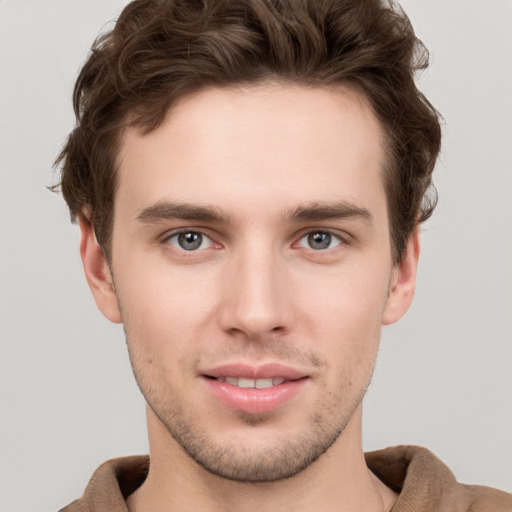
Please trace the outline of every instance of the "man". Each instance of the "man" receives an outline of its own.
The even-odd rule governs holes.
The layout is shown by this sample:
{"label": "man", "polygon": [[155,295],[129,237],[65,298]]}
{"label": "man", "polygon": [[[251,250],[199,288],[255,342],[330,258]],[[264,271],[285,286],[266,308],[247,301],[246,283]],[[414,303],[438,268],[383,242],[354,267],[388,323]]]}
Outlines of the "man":
{"label": "man", "polygon": [[395,6],[375,1],[250,1],[181,2],[141,0],[126,6],[113,31],[97,42],[80,75],[75,90],[76,127],[61,154],[63,194],[82,232],[81,253],[86,276],[99,309],[112,322],[123,323],[135,377],[147,403],[150,456],[111,460],[97,470],[83,496],[63,510],[302,510],[512,510],[512,497],[494,489],[458,485],[448,469],[424,448],[398,447],[364,455],[361,440],[362,401],[373,370],[382,326],[399,321],[412,302],[419,251],[419,225],[430,216],[436,203],[430,177],[441,145],[438,114],[413,84],[413,71],[426,66],[426,59],[405,15]]}

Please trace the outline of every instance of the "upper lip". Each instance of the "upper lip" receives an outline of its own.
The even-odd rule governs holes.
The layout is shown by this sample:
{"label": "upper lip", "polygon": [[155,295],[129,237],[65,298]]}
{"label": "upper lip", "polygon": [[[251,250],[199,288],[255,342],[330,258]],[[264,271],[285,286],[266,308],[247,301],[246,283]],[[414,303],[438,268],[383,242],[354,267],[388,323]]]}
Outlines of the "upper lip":
{"label": "upper lip", "polygon": [[200,372],[204,376],[216,378],[221,377],[240,377],[250,379],[260,379],[280,377],[289,380],[297,380],[308,376],[307,373],[292,367],[278,363],[270,363],[259,365],[252,365],[245,363],[230,363],[214,367]]}

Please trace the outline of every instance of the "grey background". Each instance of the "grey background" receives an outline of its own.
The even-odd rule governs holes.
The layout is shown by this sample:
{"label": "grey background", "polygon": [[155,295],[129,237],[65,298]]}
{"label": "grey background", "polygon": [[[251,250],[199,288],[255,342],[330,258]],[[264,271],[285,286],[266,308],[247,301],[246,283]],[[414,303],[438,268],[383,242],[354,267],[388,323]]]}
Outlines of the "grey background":
{"label": "grey background", "polygon": [[[97,310],[84,280],[78,253],[78,228],[69,224],[62,198],[45,190],[52,182],[51,165],[73,123],[70,99],[73,81],[95,35],[119,12],[124,0],[0,0],[0,409],[0,510],[5,512],[52,511],[80,495],[94,469],[107,458],[147,451],[143,401],[132,379],[121,328],[108,323]],[[421,77],[421,86],[446,119],[443,153],[437,169],[440,204],[434,218],[425,226],[416,300],[407,316],[398,324],[385,329],[378,366],[365,404],[365,449],[408,443],[426,445],[445,461],[462,482],[492,485],[512,491],[512,274],[512,171],[511,167],[512,115],[512,2],[508,0],[409,0],[402,2],[418,32],[432,52],[432,68]]]}

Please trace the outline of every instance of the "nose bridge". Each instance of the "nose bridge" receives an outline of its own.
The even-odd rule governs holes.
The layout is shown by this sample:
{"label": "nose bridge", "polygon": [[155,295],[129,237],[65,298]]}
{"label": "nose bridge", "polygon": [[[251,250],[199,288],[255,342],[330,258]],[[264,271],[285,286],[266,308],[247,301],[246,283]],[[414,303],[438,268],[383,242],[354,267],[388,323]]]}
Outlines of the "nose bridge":
{"label": "nose bridge", "polygon": [[286,278],[281,255],[268,243],[259,243],[254,241],[245,245],[237,251],[230,262],[229,275],[224,296],[223,309],[221,316],[224,330],[242,332],[248,337],[252,338],[262,336],[271,332],[287,330],[290,319],[289,309],[290,305],[286,297]]}

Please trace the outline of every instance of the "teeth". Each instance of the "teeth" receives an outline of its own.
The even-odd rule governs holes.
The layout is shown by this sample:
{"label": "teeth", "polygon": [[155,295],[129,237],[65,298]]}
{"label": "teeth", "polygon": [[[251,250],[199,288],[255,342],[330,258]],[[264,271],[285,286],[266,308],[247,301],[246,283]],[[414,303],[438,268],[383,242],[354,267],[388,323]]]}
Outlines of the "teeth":
{"label": "teeth", "polygon": [[237,386],[243,388],[254,388],[255,386],[255,380],[251,379],[243,378],[239,377],[238,380]]}
{"label": "teeth", "polygon": [[255,386],[258,390],[259,389],[269,388],[273,386],[273,379],[269,378],[265,379],[259,379],[255,381]]}
{"label": "teeth", "polygon": [[225,382],[232,385],[243,388],[250,389],[252,388],[261,389],[269,388],[284,383],[286,379],[278,377],[270,378],[252,379],[240,377],[233,377],[228,376],[224,377],[218,377],[216,380],[220,382]]}

